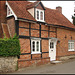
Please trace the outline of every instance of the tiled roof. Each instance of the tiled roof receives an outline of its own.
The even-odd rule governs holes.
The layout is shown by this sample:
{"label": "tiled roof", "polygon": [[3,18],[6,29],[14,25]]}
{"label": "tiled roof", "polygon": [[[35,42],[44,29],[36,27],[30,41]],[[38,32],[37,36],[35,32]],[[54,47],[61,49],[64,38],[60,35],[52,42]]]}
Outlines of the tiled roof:
{"label": "tiled roof", "polygon": [[27,4],[30,4],[32,2],[24,1],[8,1],[9,4],[14,12],[17,16],[18,17],[27,19],[36,21],[33,17],[26,9]]}
{"label": "tiled roof", "polygon": [[[45,22],[49,24],[60,25],[61,26],[65,26],[71,28],[75,28],[75,27],[63,14],[59,13],[56,9],[52,9],[48,8],[45,7],[46,11],[45,9]],[[26,10],[26,7],[29,6],[28,8],[31,8],[32,7],[37,3],[39,2],[34,2],[34,3],[27,1],[8,1],[9,5],[10,5],[14,12],[17,16],[17,17],[27,19],[36,21],[32,15]],[[31,4],[31,7],[30,6]]]}
{"label": "tiled roof", "polygon": [[45,19],[48,24],[52,24],[57,25],[69,27],[71,28],[75,28],[75,26],[62,14],[57,10],[48,8],[46,8],[45,13]]}
{"label": "tiled roof", "polygon": [[27,9],[29,9],[34,7],[41,1],[36,1],[36,2],[28,4],[26,8]]}

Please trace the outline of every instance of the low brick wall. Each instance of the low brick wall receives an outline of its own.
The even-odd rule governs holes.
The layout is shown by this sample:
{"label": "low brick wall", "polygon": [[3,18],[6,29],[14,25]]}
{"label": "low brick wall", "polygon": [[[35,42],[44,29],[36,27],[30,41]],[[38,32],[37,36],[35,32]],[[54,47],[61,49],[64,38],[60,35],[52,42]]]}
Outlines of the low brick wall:
{"label": "low brick wall", "polygon": [[19,69],[22,68],[33,66],[37,66],[46,64],[50,63],[50,58],[41,58],[43,59],[40,58],[38,59],[33,59],[29,60],[21,59],[18,60],[18,67]]}
{"label": "low brick wall", "polygon": [[17,68],[17,62],[18,58],[16,57],[0,57],[0,73],[12,72],[16,70]]}

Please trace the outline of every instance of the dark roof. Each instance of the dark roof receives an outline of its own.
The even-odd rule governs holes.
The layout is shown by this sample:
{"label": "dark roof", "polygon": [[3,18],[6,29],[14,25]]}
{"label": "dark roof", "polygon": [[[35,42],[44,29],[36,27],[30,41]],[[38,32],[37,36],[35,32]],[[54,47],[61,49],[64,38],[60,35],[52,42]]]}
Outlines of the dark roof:
{"label": "dark roof", "polygon": [[34,7],[41,1],[36,1],[36,2],[28,4],[27,5],[26,9],[29,9]]}
{"label": "dark roof", "polygon": [[[65,16],[55,9],[52,9],[45,7],[46,11],[45,9],[45,22],[49,24],[58,25],[67,27],[72,28],[74,28],[75,30],[75,27]],[[14,12],[17,16],[17,17],[31,20],[36,21],[34,17],[26,10],[26,7],[29,6],[28,8],[30,8],[37,4],[38,2],[38,1],[33,3],[28,1],[8,1],[9,5],[10,5]]]}
{"label": "dark roof", "polygon": [[31,9],[29,8],[37,7],[40,3],[42,5],[43,9],[45,9],[41,1],[36,1],[36,2],[28,4],[26,8],[27,9]]}

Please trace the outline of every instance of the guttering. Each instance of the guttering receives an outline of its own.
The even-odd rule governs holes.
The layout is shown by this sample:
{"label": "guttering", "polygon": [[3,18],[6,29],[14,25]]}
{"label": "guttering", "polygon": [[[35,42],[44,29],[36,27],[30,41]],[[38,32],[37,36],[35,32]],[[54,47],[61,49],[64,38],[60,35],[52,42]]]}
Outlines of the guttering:
{"label": "guttering", "polygon": [[19,21],[23,21],[33,23],[37,23],[37,21],[26,19],[22,18],[18,18]]}
{"label": "guttering", "polygon": [[31,20],[27,19],[21,18],[18,17],[19,22],[20,21],[23,21],[33,23],[41,23],[46,24],[46,22],[43,22]]}
{"label": "guttering", "polygon": [[74,28],[72,28],[64,26],[56,25],[52,24],[48,24],[48,26],[51,26],[63,28],[73,30],[75,30]]}

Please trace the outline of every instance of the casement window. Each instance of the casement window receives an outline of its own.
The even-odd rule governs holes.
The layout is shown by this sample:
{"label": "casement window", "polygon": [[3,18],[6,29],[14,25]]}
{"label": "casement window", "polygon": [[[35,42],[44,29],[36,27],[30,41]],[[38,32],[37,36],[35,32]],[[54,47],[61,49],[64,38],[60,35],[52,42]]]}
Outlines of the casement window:
{"label": "casement window", "polygon": [[74,41],[68,41],[68,51],[74,51]]}
{"label": "casement window", "polygon": [[36,19],[37,21],[41,21],[44,22],[44,10],[38,9],[36,9],[35,13],[36,11]]}
{"label": "casement window", "polygon": [[10,9],[9,8],[8,6],[7,9],[7,17],[12,15],[12,13]]}
{"label": "casement window", "polygon": [[43,12],[40,12],[40,15],[42,21],[43,19]]}
{"label": "casement window", "polygon": [[41,53],[40,50],[40,40],[38,40],[32,39],[31,42],[31,54],[34,54]]}
{"label": "casement window", "polygon": [[39,21],[39,11],[37,11],[37,18]]}

